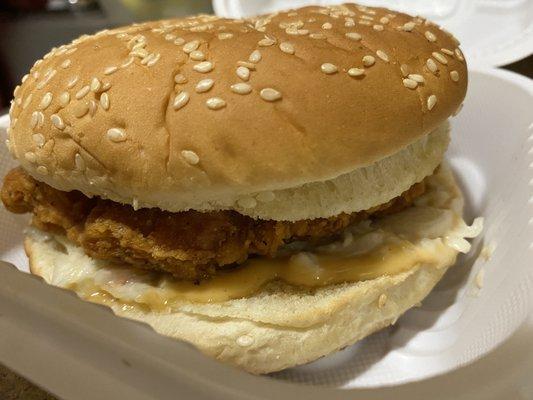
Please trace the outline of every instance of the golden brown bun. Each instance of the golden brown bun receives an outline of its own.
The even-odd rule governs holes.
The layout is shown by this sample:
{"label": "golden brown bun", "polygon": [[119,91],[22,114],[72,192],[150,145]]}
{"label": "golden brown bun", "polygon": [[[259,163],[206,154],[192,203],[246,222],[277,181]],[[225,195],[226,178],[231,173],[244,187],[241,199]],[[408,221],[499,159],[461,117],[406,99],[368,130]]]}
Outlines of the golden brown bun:
{"label": "golden brown bun", "polygon": [[[54,49],[35,65],[15,93],[8,146],[31,174],[62,190],[78,190],[136,206],[157,206],[173,211],[191,208],[202,210],[233,208],[253,216],[254,203],[272,198],[271,193],[260,196],[258,192],[294,188],[310,182],[326,181],[374,163],[403,149],[437,127],[458,108],[467,88],[467,67],[455,39],[434,25],[418,18],[380,8],[362,8],[352,4],[335,7],[309,7],[252,20],[230,20],[207,16],[152,22],[105,31],[76,39],[70,44]],[[235,73],[239,64],[251,67],[250,78]],[[274,102],[269,88],[281,93]],[[197,88],[199,81],[212,78],[214,85],[205,82]],[[374,65],[363,65],[370,55]]]}

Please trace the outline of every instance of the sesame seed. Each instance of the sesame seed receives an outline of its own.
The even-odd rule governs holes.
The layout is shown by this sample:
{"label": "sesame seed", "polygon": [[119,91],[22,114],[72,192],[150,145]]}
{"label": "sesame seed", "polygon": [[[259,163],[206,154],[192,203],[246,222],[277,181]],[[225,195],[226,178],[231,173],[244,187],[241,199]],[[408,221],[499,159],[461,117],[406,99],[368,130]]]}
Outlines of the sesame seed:
{"label": "sesame seed", "polygon": [[104,82],[100,90],[98,91],[100,92],[104,92],[110,89],[111,85],[111,83],[109,82]]}
{"label": "sesame seed", "polygon": [[183,84],[187,82],[189,80],[182,74],[176,74],[174,78],[175,83],[179,84]]}
{"label": "sesame seed", "polygon": [[320,33],[311,33],[309,36],[310,38],[315,39],[324,39],[327,37],[324,34]]}
{"label": "sesame seed", "polygon": [[38,166],[36,169],[37,172],[42,175],[47,175],[48,173],[48,169],[44,166]]}
{"label": "sesame seed", "polygon": [[376,53],[377,56],[381,59],[386,62],[389,62],[389,58],[387,54],[383,51],[381,50],[377,50]]}
{"label": "sesame seed", "polygon": [[430,58],[426,61],[426,65],[428,69],[428,70],[434,74],[438,71],[438,69],[437,64],[433,61],[434,60]]}
{"label": "sesame seed", "polygon": [[403,85],[408,88],[410,89],[414,89],[417,87],[418,83],[414,80],[406,78],[407,79],[403,79]]}
{"label": "sesame seed", "polygon": [[276,40],[266,37],[265,38],[260,40],[258,43],[259,46],[266,47],[274,45],[276,42]]}
{"label": "sesame seed", "polygon": [[36,85],[37,89],[42,89],[52,78],[56,73],[58,71],[54,70],[49,70],[45,73],[44,77],[43,81],[41,81],[37,86]]}
{"label": "sesame seed", "polygon": [[454,55],[454,52],[446,48],[441,48],[441,52],[443,52],[445,54],[452,56]]}
{"label": "sesame seed", "polygon": [[144,49],[146,46],[146,42],[139,42],[135,44],[131,47],[131,51],[133,52],[137,52],[136,51]]}
{"label": "sesame seed", "polygon": [[409,73],[408,78],[418,83],[424,83],[425,81],[424,77],[422,75],[418,74],[410,74]]}
{"label": "sesame seed", "polygon": [[332,29],[332,24],[328,22],[327,22],[322,25],[322,29],[323,29],[327,30]]}
{"label": "sesame seed", "polygon": [[294,45],[288,42],[283,42],[281,43],[280,43],[279,47],[282,52],[289,54],[294,54],[295,52],[295,50]]}
{"label": "sesame seed", "polygon": [[212,79],[204,79],[200,81],[199,81],[195,88],[196,92],[199,93],[203,93],[208,91],[212,88],[214,84],[214,80]]}
{"label": "sesame seed", "polygon": [[464,61],[464,57],[460,49],[458,48],[455,49],[455,54],[458,60],[463,61]]}
{"label": "sesame seed", "polygon": [[222,99],[217,97],[212,97],[214,98],[209,98],[206,102],[206,106],[210,109],[214,110],[218,110],[226,106],[226,102]]}
{"label": "sesame seed", "polygon": [[113,142],[122,142],[126,140],[126,134],[124,130],[120,128],[112,128],[108,130],[106,134],[107,138]]}
{"label": "sesame seed", "polygon": [[43,110],[45,110],[50,104],[52,100],[52,94],[49,92],[47,92],[43,97],[41,101],[38,106],[38,109]]}
{"label": "sesame seed", "polygon": [[188,93],[188,92],[183,91],[177,95],[176,96],[174,100],[173,105],[174,110],[176,110],[180,109],[185,106],[188,102],[190,97]]}
{"label": "sesame seed", "polygon": [[352,19],[346,21],[345,22],[344,26],[347,27],[354,27],[355,25],[355,21]]}
{"label": "sesame seed", "polygon": [[265,88],[260,91],[260,96],[263,100],[271,102],[277,101],[277,100],[281,99],[282,95],[280,92],[272,88]]}
{"label": "sesame seed", "polygon": [[435,42],[437,38],[436,37],[433,33],[429,31],[425,31],[424,36],[425,34],[426,39],[431,42]]}
{"label": "sesame seed", "polygon": [[274,192],[270,191],[266,191],[264,192],[260,192],[256,197],[257,200],[261,202],[270,202],[274,200],[275,199],[275,195]]}
{"label": "sesame seed", "polygon": [[193,69],[198,72],[203,73],[207,73],[213,70],[213,65],[211,62],[207,61],[203,61],[193,66]]}
{"label": "sesame seed", "polygon": [[78,153],[76,153],[74,157],[74,163],[77,170],[81,171],[85,169],[85,162],[81,155]]}
{"label": "sesame seed", "polygon": [[71,60],[69,59],[67,59],[63,61],[60,65],[61,67],[65,69],[69,67],[71,64]]}
{"label": "sesame seed", "polygon": [[175,39],[173,43],[176,45],[183,45],[185,42],[186,41],[182,38],[179,37]]}
{"label": "sesame seed", "polygon": [[383,31],[384,29],[384,27],[382,25],[376,24],[374,26],[373,24],[373,29],[377,31]]}
{"label": "sesame seed", "polygon": [[248,81],[250,76],[250,71],[247,67],[241,66],[240,66],[236,69],[236,73],[238,77],[245,81]]}
{"label": "sesame seed", "polygon": [[22,109],[25,109],[30,103],[32,99],[33,95],[31,92],[26,98],[23,103],[22,105]]}
{"label": "sesame seed", "polygon": [[411,32],[414,28],[415,27],[415,23],[413,22],[406,22],[402,27],[403,30],[407,32]]}
{"label": "sesame seed", "polygon": [[428,110],[432,110],[436,104],[437,102],[437,97],[434,95],[430,95],[427,100],[427,106]]}
{"label": "sesame seed", "polygon": [[90,86],[88,85],[87,85],[83,87],[75,94],[76,99],[81,99],[88,94],[90,90]]}
{"label": "sesame seed", "polygon": [[195,50],[197,50],[200,44],[201,43],[197,40],[193,40],[185,44],[182,49],[183,49],[184,52],[188,54]]}
{"label": "sesame seed", "polygon": [[32,128],[35,128],[42,125],[44,121],[44,115],[42,112],[38,111],[34,111],[32,114],[30,123]]}
{"label": "sesame seed", "polygon": [[188,164],[192,165],[196,165],[198,164],[200,160],[198,155],[194,151],[188,150],[182,150],[181,153],[181,155]]}
{"label": "sesame seed", "polygon": [[127,61],[120,66],[121,68],[125,68],[132,64],[134,62],[134,58],[133,57],[129,57]]}
{"label": "sesame seed", "polygon": [[233,37],[233,34],[231,33],[219,33],[218,35],[218,39],[223,40],[229,39]]}
{"label": "sesame seed", "polygon": [[442,64],[447,64],[448,62],[446,58],[443,54],[437,52],[433,52],[432,54],[435,59]]}
{"label": "sesame seed", "polygon": [[50,118],[52,123],[57,129],[62,130],[65,128],[65,125],[62,119],[59,115],[55,114],[52,114]]}
{"label": "sesame seed", "polygon": [[374,57],[370,55],[367,55],[363,57],[362,60],[364,66],[369,67],[375,64],[375,59]]}
{"label": "sesame seed", "polygon": [[256,50],[252,52],[249,57],[249,61],[253,63],[258,63],[262,58],[261,52],[258,50]]}
{"label": "sesame seed", "polygon": [[450,72],[450,76],[452,80],[452,81],[457,82],[459,79],[459,73],[456,71],[454,70]]}
{"label": "sesame seed", "polygon": [[25,74],[22,79],[22,81],[21,79],[22,83],[25,83],[26,79],[27,80],[29,76],[29,74]]}
{"label": "sesame seed", "polygon": [[41,147],[43,146],[45,142],[45,138],[42,134],[38,133],[32,135],[32,139],[37,146]]}
{"label": "sesame seed", "polygon": [[366,20],[372,21],[375,19],[372,17],[367,15],[363,15],[359,18]]}
{"label": "sesame seed", "polygon": [[148,55],[142,58],[141,63],[143,65],[147,65],[150,60],[154,57],[154,55],[153,53],[149,53]]}
{"label": "sesame seed", "polygon": [[348,70],[348,74],[353,77],[358,77],[364,75],[365,72],[364,69],[360,68],[351,68]]}
{"label": "sesame seed", "polygon": [[349,32],[345,34],[346,37],[353,40],[357,40],[355,41],[361,40],[362,36],[359,34],[355,32]]}
{"label": "sesame seed", "polygon": [[321,65],[321,71],[325,73],[326,74],[333,74],[337,72],[338,72],[338,67],[333,64],[329,63],[325,63]]}
{"label": "sesame seed", "polygon": [[475,284],[478,289],[482,289],[484,285],[485,270],[481,268],[476,275],[474,280],[475,282]]}
{"label": "sesame seed", "polygon": [[190,53],[189,56],[192,60],[198,61],[202,61],[205,60],[205,56],[203,52],[199,50],[195,50]]}
{"label": "sesame seed", "polygon": [[176,37],[176,35],[172,34],[166,34],[164,37],[165,40],[168,41],[173,41]]}
{"label": "sesame seed", "polygon": [[385,17],[383,17],[379,19],[380,23],[384,24],[388,24],[390,22],[389,18]]}
{"label": "sesame seed", "polygon": [[249,84],[245,83],[238,83],[231,85],[231,90],[236,93],[238,94],[242,94],[242,95],[251,93],[252,89],[252,88]]}
{"label": "sesame seed", "polygon": [[256,69],[256,65],[253,63],[245,61],[238,61],[237,64],[239,66],[243,66],[249,69],[250,70],[254,70]]}
{"label": "sesame seed", "polygon": [[63,92],[59,97],[59,102],[62,107],[64,107],[68,105],[70,101],[70,94],[67,92]]}
{"label": "sesame seed", "polygon": [[149,67],[151,67],[157,63],[161,57],[161,54],[159,53],[155,54],[152,54],[152,56],[149,60],[146,65]]}
{"label": "sesame seed", "polygon": [[402,73],[403,77],[407,77],[409,73],[409,68],[406,64],[402,64],[400,67],[400,69]]}
{"label": "sesame seed", "polygon": [[100,97],[100,104],[103,109],[107,111],[109,109],[110,105],[109,97],[107,93],[103,93]]}
{"label": "sesame seed", "polygon": [[33,152],[26,152],[24,155],[25,159],[31,163],[35,163],[37,161],[37,157],[35,153]]}
{"label": "sesame seed", "polygon": [[76,84],[79,78],[78,76],[73,76],[72,79],[71,77],[67,83],[67,88],[73,88]]}
{"label": "sesame seed", "polygon": [[143,49],[133,49],[129,54],[130,56],[137,57],[142,59],[148,56],[149,54],[147,50]]}
{"label": "sesame seed", "polygon": [[252,197],[244,197],[240,199],[237,202],[240,207],[248,209],[249,208],[253,208],[257,205],[257,201]]}
{"label": "sesame seed", "polygon": [[94,92],[97,92],[101,87],[101,83],[99,79],[95,77],[94,77],[91,82],[90,86],[90,90]]}
{"label": "sesame seed", "polygon": [[88,104],[84,102],[77,105],[76,106],[74,110],[74,114],[76,118],[81,118],[87,114],[89,110]]}
{"label": "sesame seed", "polygon": [[380,309],[384,307],[386,303],[387,299],[386,293],[385,295],[384,293],[380,295],[378,299],[378,308],[380,308]]}
{"label": "sesame seed", "polygon": [[369,26],[373,24],[370,21],[366,20],[359,20],[359,24]]}

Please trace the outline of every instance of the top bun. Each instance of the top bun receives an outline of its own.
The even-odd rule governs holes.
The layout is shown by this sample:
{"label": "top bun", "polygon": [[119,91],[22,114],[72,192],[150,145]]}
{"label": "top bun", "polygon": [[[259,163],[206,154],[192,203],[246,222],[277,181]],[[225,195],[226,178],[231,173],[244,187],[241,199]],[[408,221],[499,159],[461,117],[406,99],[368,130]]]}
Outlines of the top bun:
{"label": "top bun", "polygon": [[[275,214],[253,211],[258,202],[273,200],[277,191],[330,180],[378,162],[423,139],[457,109],[467,92],[467,68],[456,39],[431,22],[385,9],[348,4],[330,7],[309,7],[247,20],[222,19],[210,15],[137,24],[82,37],[53,50],[38,61],[14,92],[8,147],[30,174],[61,190],[75,190],[135,206],[158,207],[171,211],[233,209],[259,218],[292,219],[290,210]],[[327,216],[327,205],[307,217]]]}

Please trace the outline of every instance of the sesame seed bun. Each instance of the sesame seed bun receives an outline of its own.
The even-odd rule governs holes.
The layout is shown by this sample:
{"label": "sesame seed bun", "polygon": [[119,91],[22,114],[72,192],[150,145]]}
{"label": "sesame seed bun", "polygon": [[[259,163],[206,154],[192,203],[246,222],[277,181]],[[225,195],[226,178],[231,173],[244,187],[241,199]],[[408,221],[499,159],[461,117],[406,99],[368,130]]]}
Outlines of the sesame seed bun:
{"label": "sesame seed bun", "polygon": [[[428,21],[380,8],[366,8],[349,4],[336,7],[310,7],[249,20],[230,20],[207,16],[137,24],[82,37],[53,50],[37,62],[16,90],[11,115],[8,147],[33,176],[61,190],[76,190],[138,207],[159,207],[170,211],[234,209],[252,217],[289,220],[330,216],[343,211],[351,212],[386,202],[430,173],[436,161],[406,164],[405,171],[423,171],[389,183],[381,163],[424,140],[429,133],[438,129],[463,101],[467,85],[467,68],[456,39]],[[377,195],[369,185],[366,192],[335,197],[333,181],[339,177],[365,175],[362,169],[373,165],[375,188],[389,187]],[[310,184],[317,186],[307,208],[290,198],[307,199]],[[406,161],[400,157],[394,164],[400,172]],[[435,159],[442,158],[445,147],[440,146]],[[359,179],[346,179],[358,187]]]}

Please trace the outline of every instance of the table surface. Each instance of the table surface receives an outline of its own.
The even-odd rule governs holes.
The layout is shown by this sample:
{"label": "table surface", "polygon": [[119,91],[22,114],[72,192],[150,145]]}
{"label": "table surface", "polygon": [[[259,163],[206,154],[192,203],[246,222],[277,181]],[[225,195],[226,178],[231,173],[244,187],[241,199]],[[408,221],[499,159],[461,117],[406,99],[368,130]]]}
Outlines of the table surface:
{"label": "table surface", "polygon": [[[5,400],[56,400],[56,398],[42,390],[25,379],[19,376],[0,364],[0,399]],[[529,78],[533,78],[533,55],[521,60],[503,67],[504,68],[529,77]]]}

